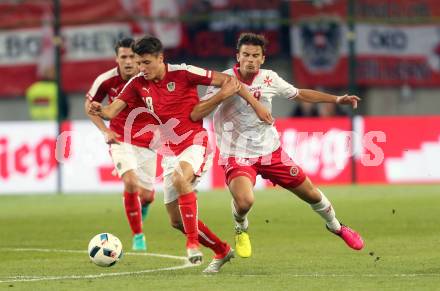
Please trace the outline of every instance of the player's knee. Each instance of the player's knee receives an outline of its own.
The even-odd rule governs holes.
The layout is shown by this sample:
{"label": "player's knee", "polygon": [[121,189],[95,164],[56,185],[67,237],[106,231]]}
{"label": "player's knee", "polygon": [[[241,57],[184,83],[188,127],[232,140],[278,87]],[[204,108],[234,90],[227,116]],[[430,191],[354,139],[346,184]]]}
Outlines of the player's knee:
{"label": "player's knee", "polygon": [[124,175],[123,179],[124,185],[126,191],[132,193],[136,192],[139,190],[137,178],[135,176],[131,175]]}
{"label": "player's knee", "polygon": [[141,188],[139,192],[140,192],[140,196],[143,202],[144,201],[146,203],[151,203],[153,202],[155,197],[154,196],[154,191],[145,189],[146,188]]}
{"label": "player's knee", "polygon": [[321,192],[315,187],[309,191],[308,192],[308,198],[310,201],[310,203],[319,203],[322,199]]}
{"label": "player's knee", "polygon": [[254,202],[254,198],[252,195],[248,195],[246,196],[238,197],[235,199],[235,203],[237,207],[241,210],[248,211],[252,206]]}

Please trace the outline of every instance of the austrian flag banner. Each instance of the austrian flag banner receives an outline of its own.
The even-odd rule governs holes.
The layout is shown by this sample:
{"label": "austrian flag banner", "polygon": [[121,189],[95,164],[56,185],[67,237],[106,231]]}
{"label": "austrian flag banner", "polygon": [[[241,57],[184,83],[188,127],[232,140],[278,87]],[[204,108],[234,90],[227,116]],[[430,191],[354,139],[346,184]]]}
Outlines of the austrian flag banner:
{"label": "austrian flag banner", "polygon": [[[355,39],[356,78],[359,85],[385,86],[396,85],[404,83],[413,86],[437,86],[440,82],[440,34],[437,27],[432,20],[440,17],[440,7],[437,0],[413,1],[408,0],[396,1],[370,0],[360,0],[354,1],[355,34],[349,34],[347,25],[348,15],[348,0],[330,0],[328,1],[292,1],[290,5],[291,17],[293,21],[290,32],[292,63],[297,82],[300,86],[346,86],[348,82],[348,46],[349,36]],[[418,19],[418,24],[408,24],[408,19]]]}

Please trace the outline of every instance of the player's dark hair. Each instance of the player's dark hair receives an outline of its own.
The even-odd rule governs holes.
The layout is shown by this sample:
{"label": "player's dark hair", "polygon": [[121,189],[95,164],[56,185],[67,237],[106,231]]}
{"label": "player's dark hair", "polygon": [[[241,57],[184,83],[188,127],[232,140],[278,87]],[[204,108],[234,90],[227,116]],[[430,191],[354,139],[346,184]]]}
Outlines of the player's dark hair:
{"label": "player's dark hair", "polygon": [[134,52],[135,53],[139,55],[149,54],[156,55],[163,52],[163,46],[161,42],[158,38],[151,36],[147,35],[135,41],[135,42],[132,48]]}
{"label": "player's dark hair", "polygon": [[133,38],[125,37],[127,38],[123,38],[117,41],[114,47],[116,55],[118,55],[119,49],[119,48],[123,47],[124,48],[131,48],[135,42]]}
{"label": "player's dark hair", "polygon": [[263,56],[265,53],[267,42],[266,38],[262,34],[248,33],[241,33],[237,42],[237,51],[240,51],[241,46],[244,45],[250,45],[259,46],[262,48]]}

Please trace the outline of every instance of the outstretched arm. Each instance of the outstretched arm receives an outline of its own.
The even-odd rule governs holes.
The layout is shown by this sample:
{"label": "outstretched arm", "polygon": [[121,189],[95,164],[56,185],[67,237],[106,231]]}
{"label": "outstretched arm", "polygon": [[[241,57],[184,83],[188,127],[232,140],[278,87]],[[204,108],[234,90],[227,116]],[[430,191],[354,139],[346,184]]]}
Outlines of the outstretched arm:
{"label": "outstretched arm", "polygon": [[[236,93],[240,96],[247,101],[254,110],[259,118],[261,120],[269,124],[273,124],[273,119],[271,114],[268,109],[257,100],[252,95],[244,86],[241,86],[241,89]],[[230,76],[226,74],[213,71],[213,77],[211,85],[216,86],[222,86]]]}
{"label": "outstretched arm", "polygon": [[358,96],[345,94],[346,95],[338,96],[334,95],[309,89],[299,89],[296,99],[302,101],[312,103],[327,103],[346,104],[351,105],[355,110],[357,107],[357,103],[361,100]]}
{"label": "outstretched arm", "polygon": [[102,106],[102,104],[94,101],[90,103],[87,110],[88,114],[98,116],[106,120],[108,120],[112,119],[118,115],[127,105],[125,102],[119,99],[115,99],[111,104],[106,106]]}

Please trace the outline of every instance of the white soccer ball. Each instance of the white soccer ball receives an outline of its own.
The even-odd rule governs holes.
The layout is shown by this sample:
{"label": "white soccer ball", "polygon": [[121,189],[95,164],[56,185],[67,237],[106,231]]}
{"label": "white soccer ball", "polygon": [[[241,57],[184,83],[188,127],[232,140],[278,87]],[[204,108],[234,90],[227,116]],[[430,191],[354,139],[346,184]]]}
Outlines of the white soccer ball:
{"label": "white soccer ball", "polygon": [[108,267],[112,266],[118,262],[121,258],[123,253],[122,250],[122,244],[120,240],[115,236],[109,233],[102,233],[98,234],[91,239],[88,246],[88,254],[92,262],[99,266],[104,267]]}

